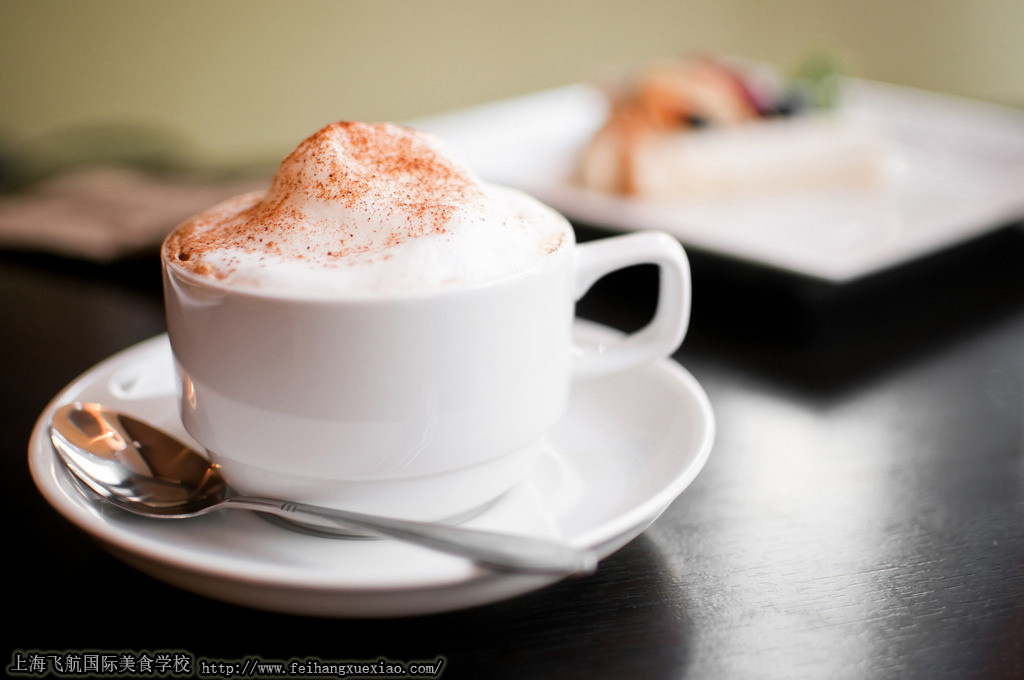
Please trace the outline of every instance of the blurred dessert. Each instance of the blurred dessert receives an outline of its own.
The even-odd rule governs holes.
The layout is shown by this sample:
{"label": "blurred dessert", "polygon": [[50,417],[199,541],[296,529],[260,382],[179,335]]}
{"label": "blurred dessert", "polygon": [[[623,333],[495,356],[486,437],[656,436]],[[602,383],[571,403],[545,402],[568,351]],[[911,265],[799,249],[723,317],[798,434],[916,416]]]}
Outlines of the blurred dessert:
{"label": "blurred dessert", "polygon": [[697,57],[648,64],[608,91],[609,113],[607,121],[584,148],[580,159],[577,180],[584,187],[613,194],[657,199],[744,196],[797,189],[877,186],[883,182],[888,155],[884,139],[876,130],[837,114],[837,75],[825,60],[806,62],[798,78],[782,79],[776,74],[741,68],[717,57]]}

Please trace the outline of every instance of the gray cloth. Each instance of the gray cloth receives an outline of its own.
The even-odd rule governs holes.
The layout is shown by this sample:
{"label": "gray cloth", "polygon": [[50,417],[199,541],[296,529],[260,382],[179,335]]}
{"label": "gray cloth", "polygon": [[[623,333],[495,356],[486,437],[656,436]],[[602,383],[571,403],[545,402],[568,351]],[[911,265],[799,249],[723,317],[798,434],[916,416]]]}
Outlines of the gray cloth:
{"label": "gray cloth", "polygon": [[269,180],[265,177],[238,178],[215,180],[165,176],[120,166],[93,166],[70,170],[40,181],[25,191],[0,197],[0,247],[50,253],[105,263],[159,244],[171,229],[188,217],[234,195],[267,187]]}

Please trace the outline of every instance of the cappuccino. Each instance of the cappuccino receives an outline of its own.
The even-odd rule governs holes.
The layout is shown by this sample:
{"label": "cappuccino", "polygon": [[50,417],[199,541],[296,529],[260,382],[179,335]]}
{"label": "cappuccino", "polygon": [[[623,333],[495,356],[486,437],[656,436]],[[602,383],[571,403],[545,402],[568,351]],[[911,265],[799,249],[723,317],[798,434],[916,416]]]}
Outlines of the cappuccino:
{"label": "cappuccino", "polygon": [[530,270],[573,243],[572,227],[561,215],[521,192],[485,183],[453,158],[439,141],[423,133],[396,125],[341,122],[329,125],[305,140],[281,163],[267,191],[240,195],[195,216],[178,227],[164,243],[164,260],[174,267],[227,287],[289,297],[391,297],[486,285]]}
{"label": "cappuccino", "polygon": [[[523,479],[545,448],[545,435],[565,413],[573,378],[621,370],[669,355],[682,340],[689,313],[689,272],[681,245],[666,234],[638,233],[576,245],[568,221],[526,195],[481,182],[427,135],[390,124],[336,123],[309,137],[283,162],[266,192],[238,196],[185,222],[165,240],[162,257],[168,333],[180,382],[181,422],[239,492],[411,519],[436,520],[458,517],[485,506]],[[656,263],[660,270],[658,308],[648,327],[614,344],[582,345],[573,343],[574,304],[596,280],[611,271],[641,263]]]}

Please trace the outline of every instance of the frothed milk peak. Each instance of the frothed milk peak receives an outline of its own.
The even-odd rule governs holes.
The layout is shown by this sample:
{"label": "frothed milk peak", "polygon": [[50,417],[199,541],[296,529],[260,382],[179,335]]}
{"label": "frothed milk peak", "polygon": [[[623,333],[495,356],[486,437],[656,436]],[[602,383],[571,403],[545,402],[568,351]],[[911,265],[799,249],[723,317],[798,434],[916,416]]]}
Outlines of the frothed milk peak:
{"label": "frothed milk peak", "polygon": [[164,257],[172,266],[240,288],[251,288],[270,293],[313,295],[389,295],[421,292],[486,283],[530,269],[572,243],[572,229],[562,216],[519,191],[483,183],[451,156],[437,140],[421,132],[388,123],[375,124],[344,122],[331,124],[309,137],[281,163],[267,191],[234,197],[184,222],[164,242]]}

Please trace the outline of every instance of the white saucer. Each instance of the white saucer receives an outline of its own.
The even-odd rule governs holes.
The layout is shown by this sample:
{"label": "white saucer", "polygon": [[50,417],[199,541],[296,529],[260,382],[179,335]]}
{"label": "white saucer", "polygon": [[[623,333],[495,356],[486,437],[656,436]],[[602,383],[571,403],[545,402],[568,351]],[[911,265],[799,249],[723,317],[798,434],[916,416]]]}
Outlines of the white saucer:
{"label": "white saucer", "polygon": [[[71,400],[98,401],[151,422],[190,442],[178,418],[171,354],[166,336],[159,336],[122,351],[94,367],[58,394],[39,418],[29,445],[29,465],[36,485],[54,507],[118,558],[150,575],[187,590],[231,603],[293,614],[359,617],[400,616],[448,611],[497,601],[548,586],[555,578],[499,574],[477,568],[466,560],[387,540],[347,540],[320,538],[284,529],[252,513],[222,512],[191,520],[159,521],[132,516],[100,502],[84,499],[57,461],[47,434],[53,410]],[[549,448],[530,477],[466,525],[503,531],[562,538],[574,545],[592,547],[603,558],[624,545],[650,525],[700,472],[710,453],[714,434],[713,413],[704,391],[690,374],[670,359],[641,369],[575,383],[568,412],[551,433]],[[575,331],[582,341],[601,342],[615,338],[614,330],[579,321]]]}

